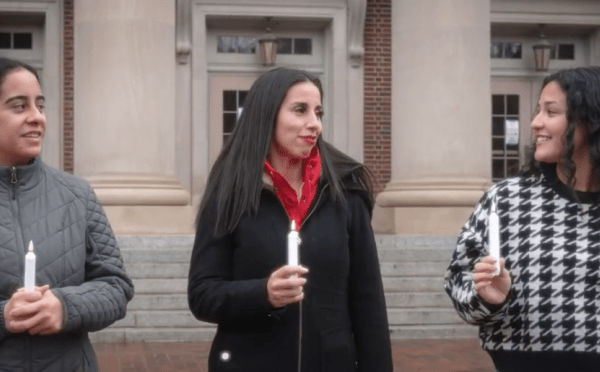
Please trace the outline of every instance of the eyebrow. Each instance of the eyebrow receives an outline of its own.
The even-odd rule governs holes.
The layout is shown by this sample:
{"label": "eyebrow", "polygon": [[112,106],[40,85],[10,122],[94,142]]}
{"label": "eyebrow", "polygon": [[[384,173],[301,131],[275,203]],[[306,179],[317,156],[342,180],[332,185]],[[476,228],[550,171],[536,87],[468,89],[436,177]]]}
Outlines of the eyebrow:
{"label": "eyebrow", "polygon": [[[25,95],[21,95],[17,96],[9,97],[5,102],[5,104],[8,104],[14,101],[21,100],[28,100],[28,97]],[[40,100],[45,102],[45,97],[42,95],[38,96],[35,99],[36,102]]]}

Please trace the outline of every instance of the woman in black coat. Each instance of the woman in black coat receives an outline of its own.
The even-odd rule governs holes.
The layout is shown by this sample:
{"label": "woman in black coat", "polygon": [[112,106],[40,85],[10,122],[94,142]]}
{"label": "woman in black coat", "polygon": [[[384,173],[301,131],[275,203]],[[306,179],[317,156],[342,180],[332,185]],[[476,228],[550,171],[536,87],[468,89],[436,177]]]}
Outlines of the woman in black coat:
{"label": "woman in black coat", "polygon": [[[200,320],[217,323],[218,327],[209,358],[209,371],[347,371],[392,372],[392,360],[385,301],[376,248],[370,221],[373,204],[369,173],[365,168],[321,139],[322,89],[319,79],[305,71],[277,68],[259,77],[248,93],[242,113],[229,141],[224,147],[211,171],[197,218],[197,229],[189,275],[188,298],[191,311]],[[301,241],[299,248],[300,265],[287,265],[287,242],[291,224],[295,225]]]}

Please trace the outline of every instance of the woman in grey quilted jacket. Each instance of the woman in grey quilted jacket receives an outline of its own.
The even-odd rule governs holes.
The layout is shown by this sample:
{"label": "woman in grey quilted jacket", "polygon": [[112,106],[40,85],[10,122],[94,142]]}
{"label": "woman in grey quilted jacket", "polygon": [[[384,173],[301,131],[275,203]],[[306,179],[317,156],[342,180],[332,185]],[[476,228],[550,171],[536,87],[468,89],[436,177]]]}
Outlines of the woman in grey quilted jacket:
{"label": "woman in grey quilted jacket", "polygon": [[[0,371],[44,372],[98,371],[96,357],[88,337],[88,332],[102,329],[125,316],[127,303],[133,296],[133,285],[125,271],[121,254],[105,214],[90,186],[84,180],[45,165],[39,157],[46,124],[44,100],[36,71],[28,65],[0,57]],[[30,290],[24,290],[25,255],[31,241],[35,247],[36,263],[35,286]]]}

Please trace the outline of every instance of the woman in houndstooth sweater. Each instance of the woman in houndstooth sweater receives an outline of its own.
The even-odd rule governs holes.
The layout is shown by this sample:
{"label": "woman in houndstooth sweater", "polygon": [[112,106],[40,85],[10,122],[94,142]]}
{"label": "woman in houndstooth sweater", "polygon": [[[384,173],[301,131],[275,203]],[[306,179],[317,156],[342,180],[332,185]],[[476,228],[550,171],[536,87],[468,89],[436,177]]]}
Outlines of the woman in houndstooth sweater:
{"label": "woman in houndstooth sweater", "polygon": [[[491,355],[498,372],[541,371],[600,371],[600,80],[600,68],[591,67],[559,71],[545,79],[535,115],[531,123],[533,141],[529,166],[520,176],[499,182],[487,191],[461,232],[445,280],[445,289],[450,296],[459,315],[468,322],[479,326],[481,345]],[[489,216],[492,210],[497,211],[500,223],[500,274],[495,276],[495,261],[489,254],[488,246]]]}

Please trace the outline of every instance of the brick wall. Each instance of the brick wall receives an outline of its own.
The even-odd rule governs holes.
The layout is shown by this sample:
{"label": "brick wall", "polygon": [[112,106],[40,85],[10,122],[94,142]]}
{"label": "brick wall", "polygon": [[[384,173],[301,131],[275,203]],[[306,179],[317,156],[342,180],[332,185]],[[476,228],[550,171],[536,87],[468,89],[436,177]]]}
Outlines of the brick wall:
{"label": "brick wall", "polygon": [[74,70],[74,39],[73,35],[74,25],[74,0],[64,0],[63,4],[64,16],[63,34],[64,38],[63,63],[63,159],[63,170],[67,172],[73,173],[74,167],[74,157],[73,153],[74,147],[73,139],[74,135],[74,98],[73,94]]}
{"label": "brick wall", "polygon": [[365,46],[364,69],[364,86],[365,90],[364,115],[364,162],[371,170],[376,178],[375,193],[381,192],[391,178],[391,50],[391,12],[392,0],[368,0],[364,39]]}

